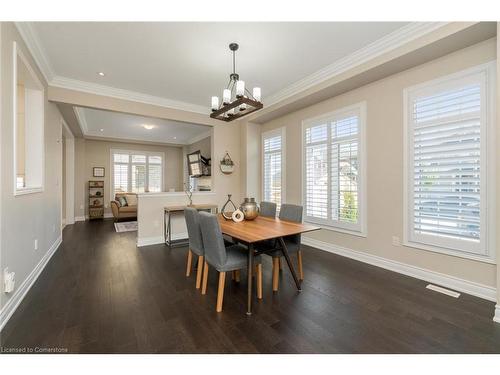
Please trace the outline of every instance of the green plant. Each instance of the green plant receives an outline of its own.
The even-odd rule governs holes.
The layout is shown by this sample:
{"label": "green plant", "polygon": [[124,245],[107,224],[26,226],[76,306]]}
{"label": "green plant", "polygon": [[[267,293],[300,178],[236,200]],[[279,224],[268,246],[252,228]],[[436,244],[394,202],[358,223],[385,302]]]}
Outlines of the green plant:
{"label": "green plant", "polygon": [[343,192],[343,207],[342,207],[340,215],[341,219],[354,222],[357,221],[358,212],[357,208],[357,204],[353,194],[352,192]]}

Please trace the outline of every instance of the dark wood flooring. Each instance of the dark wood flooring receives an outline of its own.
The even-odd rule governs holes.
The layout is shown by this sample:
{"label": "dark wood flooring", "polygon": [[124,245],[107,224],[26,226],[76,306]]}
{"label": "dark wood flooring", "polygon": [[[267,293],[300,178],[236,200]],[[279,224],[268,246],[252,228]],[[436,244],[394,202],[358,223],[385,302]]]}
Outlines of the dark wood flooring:
{"label": "dark wood flooring", "polygon": [[500,352],[500,325],[492,321],[494,303],[463,294],[458,300],[426,289],[426,282],[304,246],[304,265],[305,279],[302,293],[297,293],[290,275],[285,269],[281,276],[279,293],[273,294],[271,288],[271,261],[264,259],[264,299],[254,305],[254,315],[245,315],[246,285],[244,274],[240,285],[227,279],[223,313],[215,313],[217,274],[211,269],[207,295],[203,296],[196,290],[194,276],[185,278],[186,248],[169,249],[163,245],[135,248],[135,232],[115,233],[112,220],[101,222],[82,222],[65,228],[63,243],[2,332],[2,347],[59,347],[75,353],[485,353]]}

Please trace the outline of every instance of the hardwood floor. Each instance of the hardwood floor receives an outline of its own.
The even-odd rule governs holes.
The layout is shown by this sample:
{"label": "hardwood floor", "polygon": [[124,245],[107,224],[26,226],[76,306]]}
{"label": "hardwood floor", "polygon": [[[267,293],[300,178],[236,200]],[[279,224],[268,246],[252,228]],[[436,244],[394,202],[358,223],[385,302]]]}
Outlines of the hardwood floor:
{"label": "hardwood floor", "polygon": [[297,293],[291,276],[285,267],[280,276],[280,291],[272,294],[271,259],[264,256],[263,301],[254,303],[254,315],[246,316],[246,283],[243,274],[239,285],[227,275],[223,312],[215,313],[218,272],[210,272],[207,295],[203,296],[195,287],[195,271],[189,278],[185,277],[187,248],[168,248],[162,245],[135,248],[135,232],[115,233],[112,220],[101,222],[81,222],[65,228],[63,243],[2,332],[1,344],[4,348],[19,347],[59,347],[75,353],[485,353],[500,352],[500,325],[492,321],[494,303],[464,294],[457,299],[425,289],[425,282],[304,246],[303,259],[305,279],[302,293]]}

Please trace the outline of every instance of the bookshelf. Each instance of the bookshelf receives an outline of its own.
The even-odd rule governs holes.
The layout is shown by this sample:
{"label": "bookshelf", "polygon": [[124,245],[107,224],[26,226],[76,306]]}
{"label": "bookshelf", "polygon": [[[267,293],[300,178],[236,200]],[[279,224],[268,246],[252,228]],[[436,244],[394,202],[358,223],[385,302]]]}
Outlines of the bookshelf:
{"label": "bookshelf", "polygon": [[89,210],[89,220],[98,219],[104,219],[104,181],[89,180],[88,185],[88,196],[89,202],[88,200]]}

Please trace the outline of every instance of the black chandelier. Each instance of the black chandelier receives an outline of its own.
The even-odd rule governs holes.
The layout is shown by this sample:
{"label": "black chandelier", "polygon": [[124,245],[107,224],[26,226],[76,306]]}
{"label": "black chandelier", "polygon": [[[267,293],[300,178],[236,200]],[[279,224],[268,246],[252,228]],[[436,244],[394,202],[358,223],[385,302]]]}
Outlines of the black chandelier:
{"label": "black chandelier", "polygon": [[262,108],[264,107],[261,101],[261,89],[258,87],[253,88],[253,93],[250,93],[245,87],[245,82],[239,79],[239,75],[235,71],[235,51],[237,51],[240,46],[236,43],[230,43],[229,48],[233,54],[233,72],[230,76],[229,82],[227,86],[223,91],[222,104],[219,105],[219,96],[213,96],[211,102],[212,112],[210,116],[212,118],[228,122],[242,117]]}

